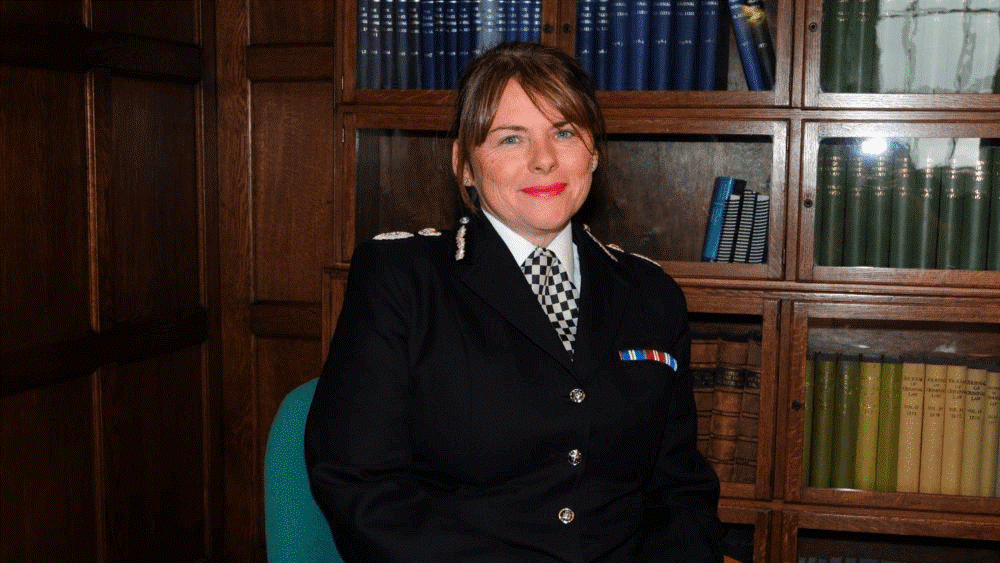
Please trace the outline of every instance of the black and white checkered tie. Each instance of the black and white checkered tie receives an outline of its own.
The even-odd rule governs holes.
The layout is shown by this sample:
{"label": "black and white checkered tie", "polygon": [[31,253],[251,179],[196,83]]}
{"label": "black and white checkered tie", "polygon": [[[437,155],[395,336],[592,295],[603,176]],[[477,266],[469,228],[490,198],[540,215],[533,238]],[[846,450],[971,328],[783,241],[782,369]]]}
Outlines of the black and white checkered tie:
{"label": "black and white checkered tie", "polygon": [[567,272],[553,251],[538,246],[524,262],[521,267],[531,287],[556,330],[566,350],[572,355],[578,311],[575,294],[575,288]]}

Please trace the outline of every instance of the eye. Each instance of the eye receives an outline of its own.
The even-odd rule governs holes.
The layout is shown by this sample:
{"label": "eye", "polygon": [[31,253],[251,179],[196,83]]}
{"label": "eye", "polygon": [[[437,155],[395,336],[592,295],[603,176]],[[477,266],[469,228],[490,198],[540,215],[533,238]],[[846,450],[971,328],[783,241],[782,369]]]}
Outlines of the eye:
{"label": "eye", "polygon": [[519,142],[519,137],[515,135],[506,135],[508,136],[501,137],[498,142],[499,145],[510,145],[515,144]]}
{"label": "eye", "polygon": [[565,128],[557,130],[556,134],[556,138],[561,139],[570,139],[576,136],[575,131],[571,128]]}

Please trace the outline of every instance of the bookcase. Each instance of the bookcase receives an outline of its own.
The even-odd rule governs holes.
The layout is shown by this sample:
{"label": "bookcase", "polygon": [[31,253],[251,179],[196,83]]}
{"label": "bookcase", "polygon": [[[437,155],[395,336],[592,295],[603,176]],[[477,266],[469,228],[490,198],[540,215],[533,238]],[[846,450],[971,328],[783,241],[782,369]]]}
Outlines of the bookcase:
{"label": "bookcase", "polygon": [[[1000,360],[1000,269],[995,261],[1000,215],[1000,163],[997,156],[1000,136],[1000,3],[996,0],[825,0],[766,0],[759,4],[766,14],[775,60],[771,89],[749,88],[731,21],[725,18],[715,89],[636,89],[630,86],[599,91],[610,129],[607,180],[596,186],[586,217],[597,237],[658,261],[686,290],[694,332],[706,342],[750,339],[757,348],[752,389],[749,400],[744,387],[735,404],[753,404],[756,411],[734,413],[755,423],[752,462],[722,484],[721,517],[749,547],[753,561],[774,563],[1000,561],[1000,502],[997,493],[971,495],[867,489],[811,482],[816,354],[869,361],[880,369],[898,359],[915,363],[945,359],[993,371]],[[375,43],[362,33],[372,1],[343,2],[338,13],[337,167],[334,200],[337,262],[324,271],[324,339],[332,332],[350,254],[356,242],[384,231],[449,226],[460,211],[449,168],[449,114],[455,91],[441,87],[368,87],[361,55]],[[763,263],[706,262],[701,259],[714,181],[719,176],[735,176],[768,197],[766,259]],[[524,0],[536,14],[532,38],[576,54],[595,32],[580,17],[601,7],[598,0]],[[982,224],[969,232],[957,228],[953,252],[969,262],[939,261],[941,233],[955,225]],[[654,10],[661,2],[607,0],[604,9]],[[955,224],[940,215],[949,179],[955,180]],[[920,207],[922,190],[931,184],[936,194],[932,212]],[[958,51],[936,44],[938,35],[954,38]]]}

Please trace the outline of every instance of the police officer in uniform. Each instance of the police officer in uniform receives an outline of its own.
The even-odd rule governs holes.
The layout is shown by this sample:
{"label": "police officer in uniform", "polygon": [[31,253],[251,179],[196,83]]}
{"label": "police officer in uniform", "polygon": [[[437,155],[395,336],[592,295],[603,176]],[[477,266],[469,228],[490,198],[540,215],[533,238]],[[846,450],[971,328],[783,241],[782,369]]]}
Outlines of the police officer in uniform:
{"label": "police officer in uniform", "polygon": [[446,232],[394,233],[360,244],[352,259],[345,300],[306,425],[306,450],[313,493],[331,526],[338,549],[347,563],[540,562],[720,562],[717,477],[696,449],[696,417],[688,361],[690,340],[682,291],[655,263],[601,244],[574,217],[589,194],[593,174],[601,162],[604,123],[587,75],[563,51],[535,44],[509,43],[491,49],[472,62],[460,84],[452,165],[470,214]]}

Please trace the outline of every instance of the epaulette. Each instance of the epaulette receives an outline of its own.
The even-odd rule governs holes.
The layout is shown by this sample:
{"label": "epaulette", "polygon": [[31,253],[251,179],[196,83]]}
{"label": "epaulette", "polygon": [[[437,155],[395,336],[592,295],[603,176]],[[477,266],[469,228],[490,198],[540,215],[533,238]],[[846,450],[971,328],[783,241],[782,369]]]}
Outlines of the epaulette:
{"label": "epaulette", "polygon": [[618,258],[610,250],[623,254],[629,254],[646,261],[660,268],[660,264],[654,260],[641,254],[634,252],[627,252],[619,245],[612,243],[608,243],[606,244],[597,239],[592,233],[588,225],[584,224],[583,229],[594,242],[598,244],[611,259],[617,262]]}
{"label": "epaulette", "polygon": [[[375,240],[393,240],[409,238],[414,236],[413,233],[405,231],[393,231],[391,232],[381,233],[372,238]],[[418,231],[417,234],[423,236],[439,236],[443,233],[436,229],[429,226]]]}

